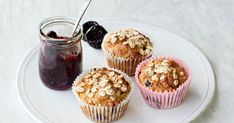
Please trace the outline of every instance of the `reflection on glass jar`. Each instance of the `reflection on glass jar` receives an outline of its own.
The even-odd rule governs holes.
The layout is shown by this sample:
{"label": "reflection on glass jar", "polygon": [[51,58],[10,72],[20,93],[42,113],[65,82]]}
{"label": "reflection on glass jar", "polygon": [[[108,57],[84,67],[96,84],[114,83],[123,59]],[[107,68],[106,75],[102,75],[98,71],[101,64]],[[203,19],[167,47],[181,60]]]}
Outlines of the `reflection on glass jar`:
{"label": "reflection on glass jar", "polygon": [[[49,18],[43,21],[40,25],[40,37],[41,43],[39,61],[39,71],[40,77],[43,83],[48,87],[52,89],[59,90],[64,90],[69,89],[72,85],[72,84],[75,79],[82,71],[82,57],[81,34],[81,30],[79,27],[73,36],[72,34],[72,30],[74,25],[73,20],[63,17],[52,17],[54,18]],[[54,32],[56,36],[51,36]]]}

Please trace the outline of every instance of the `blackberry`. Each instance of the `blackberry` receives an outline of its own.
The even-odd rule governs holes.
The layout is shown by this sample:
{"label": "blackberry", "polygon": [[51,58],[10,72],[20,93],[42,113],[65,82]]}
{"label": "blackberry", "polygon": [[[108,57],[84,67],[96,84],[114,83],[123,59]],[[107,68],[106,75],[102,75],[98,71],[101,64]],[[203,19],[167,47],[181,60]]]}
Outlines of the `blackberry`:
{"label": "blackberry", "polygon": [[146,88],[147,87],[150,87],[152,84],[148,79],[145,83]]}
{"label": "blackberry", "polygon": [[51,38],[57,38],[58,37],[56,32],[54,31],[49,31],[51,32],[47,33],[47,36]]}
{"label": "blackberry", "polygon": [[107,32],[104,27],[103,27],[99,25],[94,25],[96,26],[93,26],[88,30],[84,36],[87,40],[87,41],[91,47],[92,46],[93,48],[100,49],[101,47],[101,45],[104,37],[107,33]]}

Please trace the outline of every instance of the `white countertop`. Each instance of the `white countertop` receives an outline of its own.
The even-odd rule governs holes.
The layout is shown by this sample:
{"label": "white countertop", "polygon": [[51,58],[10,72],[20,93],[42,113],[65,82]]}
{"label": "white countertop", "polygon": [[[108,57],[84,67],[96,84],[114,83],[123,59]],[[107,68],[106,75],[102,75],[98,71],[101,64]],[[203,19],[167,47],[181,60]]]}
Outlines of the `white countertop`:
{"label": "white countertop", "polygon": [[[234,97],[234,89],[234,78],[233,74],[234,58],[233,52],[234,52],[234,0],[148,0],[93,0],[93,1],[83,20],[95,20],[99,21],[110,20],[120,20],[135,21],[152,24],[166,29],[186,38],[203,51],[210,61],[216,74],[216,93],[213,102],[201,116],[194,120],[193,123],[219,123],[234,122]],[[81,0],[58,1],[54,0],[0,0],[0,70],[0,123],[32,123],[36,122],[30,117],[24,109],[17,96],[15,79],[18,66],[21,60],[35,45],[39,43],[38,34],[38,24],[47,17],[52,16],[66,16],[74,18],[77,16]]]}

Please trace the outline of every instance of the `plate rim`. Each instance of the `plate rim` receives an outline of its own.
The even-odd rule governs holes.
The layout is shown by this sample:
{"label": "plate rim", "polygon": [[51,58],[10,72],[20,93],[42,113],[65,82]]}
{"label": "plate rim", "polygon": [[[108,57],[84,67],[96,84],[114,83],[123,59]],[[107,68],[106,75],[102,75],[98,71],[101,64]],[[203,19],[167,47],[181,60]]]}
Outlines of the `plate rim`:
{"label": "plate rim", "polygon": [[[109,25],[115,24],[113,25],[131,25],[154,28],[158,30],[167,34],[171,34],[180,38],[184,40],[181,41],[186,44],[188,46],[192,48],[193,48],[193,52],[197,55],[202,62],[205,67],[207,72],[209,73],[207,77],[210,82],[208,82],[209,86],[208,87],[208,92],[204,102],[200,105],[198,109],[192,112],[192,114],[186,117],[182,122],[190,122],[192,121],[202,114],[210,104],[212,101],[214,97],[215,93],[216,81],[215,74],[213,70],[212,66],[208,58],[202,51],[187,39],[184,37],[176,33],[160,27],[150,24],[140,22],[130,21],[100,21],[100,23],[101,23]],[[19,78],[23,75],[21,71],[23,70],[21,69],[26,67],[26,65],[34,53],[38,50],[40,45],[38,44],[35,46],[23,57],[17,70],[16,78],[15,83],[16,83],[16,87],[18,98],[23,106],[27,112],[32,118],[38,122],[46,122],[50,123],[52,121],[50,121],[39,114],[35,110],[32,105],[29,105],[28,100],[25,100],[25,95],[26,97],[24,90],[20,87],[21,85],[19,81],[22,78]]]}

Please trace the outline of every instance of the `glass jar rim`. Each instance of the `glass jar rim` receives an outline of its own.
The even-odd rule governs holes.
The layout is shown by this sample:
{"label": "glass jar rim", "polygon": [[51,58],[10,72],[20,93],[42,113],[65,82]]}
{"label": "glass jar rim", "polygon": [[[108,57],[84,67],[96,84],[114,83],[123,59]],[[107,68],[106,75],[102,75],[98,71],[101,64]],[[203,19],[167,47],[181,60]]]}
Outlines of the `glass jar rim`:
{"label": "glass jar rim", "polygon": [[40,37],[44,40],[42,41],[47,41],[48,43],[62,45],[67,45],[72,44],[77,41],[78,41],[79,38],[81,38],[81,27],[80,24],[75,32],[75,34],[70,37],[58,39],[49,37],[43,32],[43,29],[47,27],[49,25],[56,23],[65,23],[69,24],[74,25],[75,20],[67,17],[61,16],[53,16],[55,17],[50,17],[43,20],[39,25]]}

